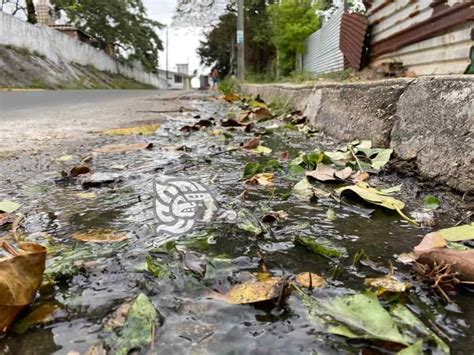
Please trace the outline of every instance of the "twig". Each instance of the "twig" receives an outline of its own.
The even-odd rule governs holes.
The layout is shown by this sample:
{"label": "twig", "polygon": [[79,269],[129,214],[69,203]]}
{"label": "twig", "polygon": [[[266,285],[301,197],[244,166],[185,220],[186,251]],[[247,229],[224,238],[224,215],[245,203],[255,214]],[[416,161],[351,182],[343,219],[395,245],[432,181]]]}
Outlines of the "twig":
{"label": "twig", "polygon": [[348,147],[352,155],[355,159],[359,169],[361,172],[365,172],[364,171],[360,163],[360,162],[351,146],[349,144],[349,147]]}

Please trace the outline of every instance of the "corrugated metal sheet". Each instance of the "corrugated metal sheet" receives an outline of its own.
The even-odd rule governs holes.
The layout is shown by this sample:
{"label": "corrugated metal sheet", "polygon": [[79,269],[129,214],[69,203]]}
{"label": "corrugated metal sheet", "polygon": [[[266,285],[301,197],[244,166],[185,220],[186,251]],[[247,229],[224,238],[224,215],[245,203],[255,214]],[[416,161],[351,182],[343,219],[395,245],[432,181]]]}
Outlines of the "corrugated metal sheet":
{"label": "corrugated metal sheet", "polygon": [[419,75],[464,73],[471,62],[471,51],[474,44],[471,31],[474,23],[474,0],[468,0],[375,0],[371,1],[367,13],[371,35],[370,49],[371,53],[371,63],[376,66],[386,63],[400,62],[409,70]]}
{"label": "corrugated metal sheet", "polygon": [[354,13],[344,13],[342,17],[340,39],[340,48],[343,53],[345,61],[345,68],[349,67],[357,70],[361,69],[363,63],[362,61],[365,54],[364,46],[368,24],[367,17]]}
{"label": "corrugated metal sheet", "polygon": [[341,22],[344,11],[341,7],[335,11],[332,16],[323,26],[320,30],[312,34],[306,41],[306,49],[303,58],[303,70],[313,73],[325,73],[335,71],[339,71],[344,69],[344,55],[340,48],[340,40]]}

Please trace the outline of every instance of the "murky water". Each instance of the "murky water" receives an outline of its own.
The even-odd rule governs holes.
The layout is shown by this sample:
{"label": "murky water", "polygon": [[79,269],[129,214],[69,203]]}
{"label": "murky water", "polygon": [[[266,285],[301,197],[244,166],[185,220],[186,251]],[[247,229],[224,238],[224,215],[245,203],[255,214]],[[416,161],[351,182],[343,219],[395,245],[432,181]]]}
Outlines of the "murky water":
{"label": "murky water", "polygon": [[[151,353],[172,354],[272,354],[315,353],[328,354],[351,353],[391,353],[369,342],[351,340],[317,331],[308,319],[306,308],[295,294],[283,308],[228,304],[210,297],[212,292],[224,292],[237,283],[248,280],[261,269],[262,259],[270,274],[281,276],[310,271],[329,279],[329,287],[313,292],[316,298],[365,290],[364,278],[386,274],[392,261],[397,274],[414,284],[407,297],[407,305],[459,354],[474,354],[472,295],[465,291],[455,299],[457,304],[448,306],[413,279],[409,268],[395,261],[398,254],[408,251],[431,229],[415,227],[400,219],[398,215],[378,209],[369,217],[328,197],[312,202],[303,202],[291,195],[292,186],[302,177],[276,173],[276,191],[243,185],[242,175],[245,164],[250,161],[266,161],[287,150],[292,158],[300,151],[310,151],[317,148],[332,149],[338,144],[321,135],[316,135],[309,139],[301,132],[282,128],[267,130],[261,127],[275,125],[272,120],[255,129],[262,132],[262,143],[274,150],[268,158],[232,148],[255,135],[237,129],[230,132],[234,137],[208,134],[214,129],[222,129],[219,125],[199,132],[181,133],[179,127],[199,121],[193,116],[199,113],[202,119],[213,117],[216,122],[227,115],[228,106],[215,101],[189,101],[198,112],[184,113],[179,117],[170,117],[153,137],[98,137],[83,142],[82,146],[59,147],[35,156],[0,162],[1,187],[0,198],[20,200],[26,219],[24,226],[29,239],[48,245],[51,250],[47,272],[57,280],[54,286],[43,287],[35,304],[54,301],[63,306],[64,312],[47,325],[28,330],[25,334],[9,334],[0,340],[0,353],[18,354],[85,353],[94,343],[107,337],[103,323],[118,306],[143,292],[150,297],[162,317]],[[155,235],[156,221],[153,212],[153,178],[164,174],[196,179],[209,188],[224,209],[242,209],[259,218],[270,210],[285,210],[290,214],[287,220],[269,225],[265,234],[258,238],[240,229],[236,223],[219,220],[211,224],[202,224],[177,240],[180,249],[203,253],[214,266],[200,279],[181,270],[173,277],[158,278],[147,270],[147,257],[166,241],[163,235]],[[60,169],[73,166],[75,161],[61,163],[56,159],[65,153],[75,155],[77,161],[93,149],[106,144],[143,142],[152,141],[154,149],[126,153],[95,155],[92,165],[94,171],[120,175],[120,182],[87,190],[98,195],[93,199],[81,199],[76,194],[85,190],[79,185],[58,183]],[[379,177],[379,184],[390,186],[403,182],[405,187],[399,198],[407,202],[407,212],[422,208],[422,194],[434,192],[411,179],[401,179],[393,173]],[[320,256],[293,242],[296,235],[319,236],[346,250],[346,256],[335,260]],[[108,228],[128,232],[130,237],[127,241],[108,244],[83,243],[72,238],[72,233],[92,228]],[[452,226],[460,219],[460,197],[434,190],[443,200],[445,209],[437,215],[437,228]],[[372,262],[353,266],[353,257],[362,248]],[[337,220],[329,221],[326,215],[329,208],[335,209]],[[175,148],[184,144],[191,150],[184,152]],[[320,184],[321,189],[338,186]],[[117,165],[124,165],[126,169],[117,169]]]}

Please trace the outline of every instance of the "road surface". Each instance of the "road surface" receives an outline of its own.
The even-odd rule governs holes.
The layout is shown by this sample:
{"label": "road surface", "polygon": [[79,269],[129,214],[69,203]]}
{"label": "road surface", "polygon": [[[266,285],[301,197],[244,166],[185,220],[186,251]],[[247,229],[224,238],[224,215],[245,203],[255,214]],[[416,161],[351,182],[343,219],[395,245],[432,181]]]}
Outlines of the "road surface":
{"label": "road surface", "polygon": [[2,128],[0,132],[0,153],[4,155],[9,152],[35,150],[43,148],[49,144],[86,138],[89,133],[109,128],[121,127],[146,122],[158,123],[165,118],[168,113],[173,111],[177,112],[183,104],[179,99],[184,95],[194,95],[196,93],[181,91],[135,90],[82,90],[80,91],[48,91],[0,92],[0,120]]}
{"label": "road surface", "polygon": [[[50,108],[58,108],[68,106],[86,104],[98,104],[111,103],[118,100],[125,100],[133,98],[140,98],[161,95],[167,91],[149,90],[64,90],[52,91],[46,90],[44,91],[6,91],[0,92],[0,116],[18,111],[31,110]],[[16,115],[16,117],[25,117],[25,115]]]}

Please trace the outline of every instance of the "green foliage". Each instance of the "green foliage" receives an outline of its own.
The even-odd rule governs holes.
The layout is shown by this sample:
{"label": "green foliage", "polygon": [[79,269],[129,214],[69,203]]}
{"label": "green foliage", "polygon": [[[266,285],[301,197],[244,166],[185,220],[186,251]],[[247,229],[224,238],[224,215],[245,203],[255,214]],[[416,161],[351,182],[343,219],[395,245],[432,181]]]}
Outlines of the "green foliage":
{"label": "green foliage", "polygon": [[155,71],[158,65],[158,52],[163,49],[162,43],[155,30],[164,27],[158,22],[147,18],[146,10],[141,0],[122,0],[106,1],[84,0],[53,0],[56,10],[64,10],[70,23],[101,42],[113,44],[118,48],[118,57],[128,61],[139,60],[147,71]]}
{"label": "green foliage", "polygon": [[219,83],[219,88],[221,92],[225,95],[227,95],[238,92],[239,88],[238,87],[238,81],[234,78],[226,78]]}
{"label": "green foliage", "polygon": [[[267,11],[268,7],[266,0],[245,0],[245,52],[246,68],[248,73],[252,74],[269,76],[273,60],[275,57],[275,48],[272,42],[272,33]],[[237,56],[236,38],[236,11],[234,7],[229,6],[228,11],[223,15],[219,17],[219,21],[205,35],[205,40],[201,41],[198,51],[202,63],[208,66],[217,66],[224,76],[230,73],[235,72]],[[184,2],[179,0],[178,4]]]}
{"label": "green foliage", "polygon": [[318,29],[321,25],[316,13],[316,8],[311,0],[281,0],[281,2],[271,5],[269,10],[271,25],[273,33],[272,38],[274,44],[277,50],[277,64],[283,76],[288,75],[296,69],[296,55],[304,53],[305,41],[307,37]]}

